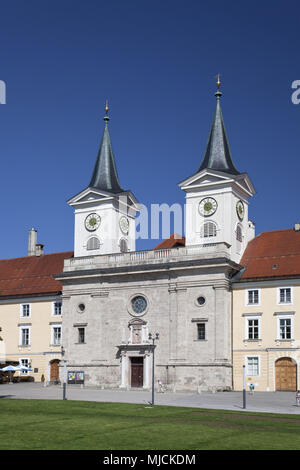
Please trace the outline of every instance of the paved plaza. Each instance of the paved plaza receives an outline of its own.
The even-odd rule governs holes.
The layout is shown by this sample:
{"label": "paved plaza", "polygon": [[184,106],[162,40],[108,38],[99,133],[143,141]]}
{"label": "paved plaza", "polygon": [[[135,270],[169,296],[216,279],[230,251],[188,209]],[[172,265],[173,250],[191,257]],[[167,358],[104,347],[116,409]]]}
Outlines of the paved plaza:
{"label": "paved plaza", "polygon": [[[215,393],[203,392],[199,394],[185,393],[155,393],[155,404],[160,405],[192,407],[218,409],[239,411],[243,411],[242,392],[217,392]],[[151,401],[151,391],[138,391],[105,390],[71,385],[67,386],[67,400],[75,400],[105,402],[134,403],[148,406]],[[291,414],[300,414],[300,407],[296,407],[295,392],[254,392],[253,396],[247,392],[246,410],[254,412],[286,413]],[[46,387],[39,383],[17,383],[13,384],[0,384],[0,398],[25,399],[62,399],[63,393],[62,387],[58,385],[54,385]]]}

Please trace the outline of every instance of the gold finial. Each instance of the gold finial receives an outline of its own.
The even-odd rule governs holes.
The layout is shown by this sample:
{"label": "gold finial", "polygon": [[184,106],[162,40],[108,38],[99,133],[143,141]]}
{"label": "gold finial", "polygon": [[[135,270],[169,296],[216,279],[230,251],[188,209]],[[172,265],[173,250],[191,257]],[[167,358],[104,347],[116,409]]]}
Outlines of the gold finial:
{"label": "gold finial", "polygon": [[220,79],[220,74],[218,73],[216,77],[217,78],[217,82],[216,83],[219,91],[219,89],[221,84]]}
{"label": "gold finial", "polygon": [[108,104],[108,100],[106,100],[105,105],[105,110],[106,116],[108,113],[109,109]]}

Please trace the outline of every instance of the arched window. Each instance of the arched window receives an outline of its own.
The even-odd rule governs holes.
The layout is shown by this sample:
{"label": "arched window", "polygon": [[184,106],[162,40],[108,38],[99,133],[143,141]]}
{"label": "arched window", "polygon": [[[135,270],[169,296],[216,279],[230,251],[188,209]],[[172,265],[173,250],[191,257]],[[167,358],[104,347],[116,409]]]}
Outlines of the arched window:
{"label": "arched window", "polygon": [[100,240],[96,237],[92,237],[88,240],[87,245],[87,250],[96,250],[100,249]]}
{"label": "arched window", "polygon": [[215,223],[211,221],[208,221],[203,224],[201,228],[200,233],[201,238],[207,238],[216,237],[217,235],[217,227]]}
{"label": "arched window", "polygon": [[237,224],[236,231],[236,252],[239,254],[241,251],[242,246],[243,236],[242,228],[240,224]]}
{"label": "arched window", "polygon": [[238,224],[236,230],[236,239],[240,242],[242,242],[243,238],[242,232],[242,228],[240,224]]}
{"label": "arched window", "polygon": [[128,252],[128,245],[126,240],[122,238],[120,241],[120,249],[121,253],[125,253]]}

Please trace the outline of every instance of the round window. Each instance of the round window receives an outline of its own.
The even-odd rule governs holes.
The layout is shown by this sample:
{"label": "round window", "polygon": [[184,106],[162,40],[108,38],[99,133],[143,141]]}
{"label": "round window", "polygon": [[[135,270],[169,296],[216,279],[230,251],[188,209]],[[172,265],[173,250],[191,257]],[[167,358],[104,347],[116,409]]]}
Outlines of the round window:
{"label": "round window", "polygon": [[201,306],[205,304],[205,298],[202,296],[201,296],[197,298],[197,302],[199,306]]}
{"label": "round window", "polygon": [[81,302],[78,306],[78,310],[81,314],[82,313],[85,311],[85,305],[82,303]]}
{"label": "round window", "polygon": [[147,300],[142,296],[135,296],[131,301],[132,310],[137,314],[141,314],[144,313],[147,307]]}

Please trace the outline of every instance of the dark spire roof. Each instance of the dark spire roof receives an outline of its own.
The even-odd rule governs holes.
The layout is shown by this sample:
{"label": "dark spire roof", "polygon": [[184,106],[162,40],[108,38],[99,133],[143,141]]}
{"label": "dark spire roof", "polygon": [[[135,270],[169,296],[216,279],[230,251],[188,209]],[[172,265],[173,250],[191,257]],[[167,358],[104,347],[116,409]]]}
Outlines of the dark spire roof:
{"label": "dark spire roof", "polygon": [[204,169],[212,169],[236,175],[241,173],[234,167],[229,146],[222,114],[220,103],[220,98],[222,94],[219,90],[220,83],[218,78],[217,86],[218,84],[218,90],[215,94],[217,100],[215,112],[204,156],[201,164],[197,172],[201,171]]}
{"label": "dark spire roof", "polygon": [[121,187],[119,181],[116,166],[109,133],[108,126],[109,117],[107,116],[108,108],[107,103],[105,108],[106,114],[104,118],[105,126],[101,143],[97,158],[92,177],[90,182],[89,187],[93,187],[102,190],[113,193],[119,193],[124,191]]}

